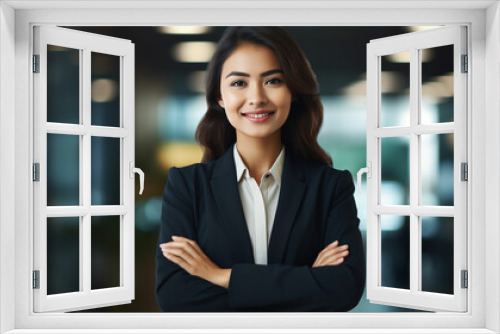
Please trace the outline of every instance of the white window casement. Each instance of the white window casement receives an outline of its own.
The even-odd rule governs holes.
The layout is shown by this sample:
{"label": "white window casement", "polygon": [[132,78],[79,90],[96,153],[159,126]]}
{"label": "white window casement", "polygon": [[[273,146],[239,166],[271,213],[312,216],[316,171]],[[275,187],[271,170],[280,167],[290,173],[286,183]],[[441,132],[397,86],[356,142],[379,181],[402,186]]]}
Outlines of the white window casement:
{"label": "white window casement", "polygon": [[[467,108],[466,27],[452,26],[373,40],[367,45],[367,94],[368,104],[367,137],[367,161],[370,175],[367,186],[368,207],[367,222],[367,298],[372,302],[426,310],[457,311],[463,312],[467,310],[466,278],[467,272],[467,223],[467,179],[465,173],[467,163],[466,112]],[[386,222],[395,216],[405,217],[409,224],[409,258],[404,259],[409,262],[409,287],[387,285],[382,278],[382,235]],[[437,225],[449,225],[447,229],[440,229],[451,234],[453,258],[448,259],[452,264],[452,288],[448,294],[438,292],[424,279],[423,270],[423,236]],[[451,97],[453,104],[453,111],[448,119],[430,118],[426,112],[430,92],[423,85],[426,69],[425,58],[431,52],[441,66],[447,66],[454,70],[446,77],[454,82]],[[385,77],[383,58],[393,56],[409,56],[410,91],[398,115],[388,114],[383,88]],[[387,176],[383,171],[395,165],[408,175],[409,184],[404,185],[408,194],[404,203],[396,203],[387,195],[381,181]],[[436,188],[444,187],[453,189],[452,200],[446,200],[429,194],[430,185]],[[401,154],[396,160],[384,161],[383,151],[392,147],[402,147]],[[448,159],[441,157],[437,162],[430,158],[436,149],[448,154]],[[440,56],[439,48],[451,48],[451,57]],[[430,249],[434,258],[439,249]],[[451,174],[449,182],[446,176]]]}
{"label": "white window casement", "polygon": [[[34,312],[79,310],[130,302],[134,297],[134,184],[133,173],[135,144],[134,139],[134,45],[129,41],[56,27],[36,26],[34,30],[34,159],[34,271]],[[92,244],[92,235],[107,230],[116,235],[120,242],[116,280],[107,284],[96,284],[92,273]],[[113,110],[92,110],[91,97],[103,89],[91,85],[92,68],[98,66],[99,57],[107,57],[109,65],[117,75],[119,102]],[[73,56],[79,64],[79,73],[69,73],[65,80],[51,80],[51,73],[64,70],[60,55],[67,58]],[[71,97],[74,102],[72,110],[59,110],[57,101],[63,86],[67,86],[74,82]],[[65,249],[62,253],[47,246],[59,242],[58,238],[72,239],[73,250]],[[61,291],[54,282],[58,277],[73,278],[72,289]],[[58,182],[58,169],[71,168],[73,181]],[[60,154],[65,142],[74,154],[74,161],[68,161],[68,156]],[[114,179],[117,186],[102,188],[97,180]],[[103,169],[99,164],[110,164],[108,156],[115,156],[120,163]],[[49,261],[53,267],[52,271],[47,270]],[[112,117],[102,117],[104,111]]]}
{"label": "white window casement", "polygon": [[[96,1],[63,2],[10,0],[0,2],[0,316],[0,333],[76,332],[83,330],[94,333],[116,332],[145,333],[205,332],[249,332],[278,332],[288,327],[287,332],[360,333],[500,333],[500,259],[500,226],[500,175],[498,168],[500,161],[500,13],[498,1],[399,1],[293,1],[221,2],[133,1],[128,2]],[[80,26],[87,25],[148,26],[161,25],[378,25],[438,25],[462,27],[468,42],[462,46],[469,59],[467,76],[455,75],[455,102],[465,106],[461,112],[456,105],[453,124],[440,123],[421,125],[419,117],[418,97],[419,49],[458,43],[414,45],[404,50],[384,50],[378,56],[409,50],[413,56],[410,71],[417,74],[410,93],[409,126],[392,129],[380,124],[378,111],[367,116],[374,128],[367,131],[368,142],[376,148],[369,150],[367,162],[371,160],[373,182],[368,191],[372,203],[367,214],[375,216],[375,222],[381,222],[380,215],[409,215],[411,249],[409,294],[423,290],[419,278],[422,217],[453,217],[454,248],[454,295],[444,297],[446,303],[437,305],[442,296],[428,292],[425,303],[402,297],[374,277],[368,277],[367,284],[375,288],[369,298],[383,303],[447,310],[429,313],[372,314],[368,313],[230,314],[115,314],[79,313],[35,312],[38,302],[32,287],[32,271],[38,263],[34,255],[39,237],[35,230],[36,186],[31,177],[36,149],[34,145],[37,125],[36,86],[31,70],[35,27]],[[421,202],[419,182],[421,159],[426,147],[422,136],[454,134],[455,204],[449,207]],[[383,162],[378,154],[383,138],[409,138],[408,152],[412,160],[409,202],[401,207],[385,206],[382,198],[384,190],[374,185],[383,175]],[[77,136],[81,156],[89,153],[84,141],[92,136],[92,124],[86,122],[83,107],[81,125],[53,125],[45,118],[45,132]],[[76,207],[61,209],[66,216],[76,217],[85,235],[85,217],[92,217],[93,204],[85,202],[86,177],[81,175],[80,203]],[[115,207],[96,208],[99,214],[128,215],[126,199]],[[99,136],[127,139],[121,129],[99,129]],[[461,269],[468,270],[468,289],[457,288]],[[468,162],[468,182],[459,181],[461,162]],[[84,268],[80,271],[82,290],[91,293]],[[121,174],[126,178],[133,151],[131,158],[122,159]],[[88,252],[83,239],[80,245],[83,266]],[[368,261],[378,252],[370,253],[376,243],[368,245]],[[84,156],[80,162],[85,174],[85,160]],[[46,203],[42,210],[52,214]],[[81,50],[85,47],[66,45]]]}

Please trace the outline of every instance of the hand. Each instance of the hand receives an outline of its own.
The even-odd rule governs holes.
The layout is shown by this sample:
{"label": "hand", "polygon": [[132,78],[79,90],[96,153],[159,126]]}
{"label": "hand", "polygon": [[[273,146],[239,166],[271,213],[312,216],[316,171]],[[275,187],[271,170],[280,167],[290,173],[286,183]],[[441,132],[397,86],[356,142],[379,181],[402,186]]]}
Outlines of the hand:
{"label": "hand", "polygon": [[231,271],[231,269],[222,269],[219,267],[208,258],[196,242],[187,238],[173,236],[172,238],[174,241],[166,243],[160,244],[164,257],[178,265],[192,275],[197,276],[221,287],[228,288]]}
{"label": "hand", "polygon": [[329,245],[319,253],[312,267],[329,266],[335,266],[339,265],[344,262],[344,258],[349,255],[348,245],[338,246],[338,240]]}

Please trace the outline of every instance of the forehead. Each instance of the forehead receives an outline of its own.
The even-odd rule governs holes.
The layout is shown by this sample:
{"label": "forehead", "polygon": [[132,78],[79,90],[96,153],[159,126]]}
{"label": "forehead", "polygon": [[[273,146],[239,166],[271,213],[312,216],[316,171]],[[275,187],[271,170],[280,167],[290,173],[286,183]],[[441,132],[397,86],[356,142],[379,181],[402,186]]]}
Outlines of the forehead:
{"label": "forehead", "polygon": [[231,71],[241,71],[249,73],[253,71],[264,71],[272,69],[281,69],[280,63],[275,53],[269,48],[265,46],[248,43],[237,46],[228,57],[223,64],[222,71],[223,73]]}

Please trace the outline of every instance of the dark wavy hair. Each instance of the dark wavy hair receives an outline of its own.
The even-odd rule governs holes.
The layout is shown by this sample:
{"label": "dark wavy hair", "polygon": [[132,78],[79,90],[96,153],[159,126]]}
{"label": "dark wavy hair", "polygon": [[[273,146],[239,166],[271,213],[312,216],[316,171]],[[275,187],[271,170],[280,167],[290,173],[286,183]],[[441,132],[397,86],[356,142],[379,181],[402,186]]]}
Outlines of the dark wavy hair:
{"label": "dark wavy hair", "polygon": [[220,90],[221,71],[225,61],[235,48],[242,44],[249,43],[267,47],[275,53],[281,65],[286,83],[292,94],[293,98],[289,115],[281,130],[281,140],[287,149],[291,149],[306,161],[324,163],[333,166],[331,157],[318,145],[317,138],[323,119],[323,106],[320,100],[318,83],[309,63],[297,42],[284,30],[278,27],[246,27],[230,27],[226,29],[207,68],[206,89],[207,111],[197,127],[196,134],[196,140],[202,147],[204,151],[202,162],[209,162],[217,159],[225,153],[236,141],[236,131],[229,122],[222,107],[218,103],[221,97]]}

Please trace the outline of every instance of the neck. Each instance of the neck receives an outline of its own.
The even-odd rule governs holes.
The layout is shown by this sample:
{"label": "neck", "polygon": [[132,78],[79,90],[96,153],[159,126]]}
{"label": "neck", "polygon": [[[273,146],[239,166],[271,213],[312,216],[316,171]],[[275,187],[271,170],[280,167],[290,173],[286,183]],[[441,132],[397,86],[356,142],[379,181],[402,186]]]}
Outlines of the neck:
{"label": "neck", "polygon": [[236,147],[243,161],[249,170],[250,175],[259,182],[263,174],[267,172],[273,165],[279,155],[282,148],[280,133],[278,132],[274,138],[265,138],[261,139],[251,138],[243,138],[239,137],[237,138]]}

